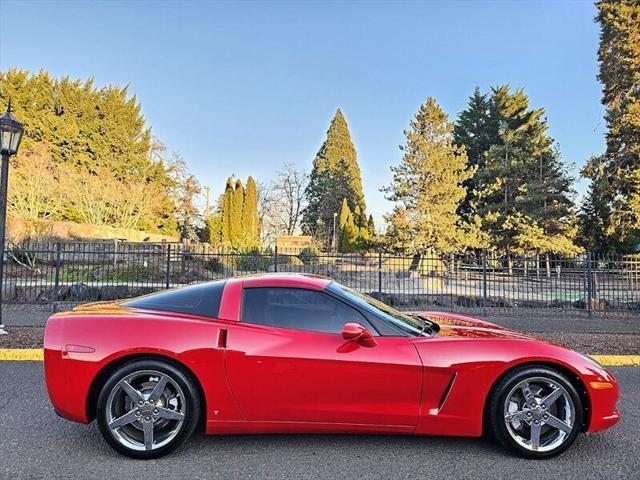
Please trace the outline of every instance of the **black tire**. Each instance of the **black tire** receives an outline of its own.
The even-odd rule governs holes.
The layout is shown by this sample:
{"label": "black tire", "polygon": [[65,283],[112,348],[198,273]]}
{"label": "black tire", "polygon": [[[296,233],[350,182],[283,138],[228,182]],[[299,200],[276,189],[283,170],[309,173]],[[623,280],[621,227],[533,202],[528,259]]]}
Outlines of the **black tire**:
{"label": "black tire", "polygon": [[[125,364],[112,373],[101,389],[97,402],[96,415],[99,429],[104,438],[113,449],[129,457],[139,459],[149,459],[161,457],[177,449],[187,441],[197,426],[201,413],[201,401],[199,391],[193,380],[184,372],[170,363],[154,359],[139,359]],[[108,403],[112,391],[116,391],[121,381],[147,371],[158,372],[168,377],[182,391],[184,410],[182,423],[175,420],[176,424],[171,424],[169,420],[157,419],[166,422],[170,425],[177,425],[173,428],[172,439],[160,447],[153,447],[149,450],[141,450],[129,447],[117,439],[113,430],[109,428],[109,408],[113,408]],[[143,425],[137,421],[127,425],[128,429],[132,425]],[[155,426],[155,420],[150,423]]]}
{"label": "black tire", "polygon": [[[582,402],[578,393],[572,383],[561,373],[551,368],[544,366],[531,365],[515,369],[509,372],[500,379],[493,388],[487,403],[486,418],[486,428],[493,438],[504,448],[525,458],[540,459],[549,458],[560,454],[570,447],[582,430],[584,412]],[[520,444],[512,435],[508,426],[509,422],[505,420],[504,410],[507,397],[517,385],[526,380],[539,378],[546,379],[562,386],[568,395],[574,407],[572,429],[563,436],[562,443],[547,451],[534,451],[531,446],[527,447]],[[521,429],[532,428],[532,424],[523,422]],[[554,436],[553,427],[547,427],[548,435]],[[556,435],[562,435],[558,429]],[[538,415],[543,412],[536,411]]]}

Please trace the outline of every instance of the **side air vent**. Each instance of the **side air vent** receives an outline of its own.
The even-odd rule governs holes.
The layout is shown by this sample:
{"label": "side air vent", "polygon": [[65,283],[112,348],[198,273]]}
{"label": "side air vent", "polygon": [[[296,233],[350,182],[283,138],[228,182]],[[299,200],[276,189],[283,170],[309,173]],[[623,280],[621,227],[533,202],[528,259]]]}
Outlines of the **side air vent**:
{"label": "side air vent", "polygon": [[438,406],[438,410],[440,410],[443,406],[450,392],[455,379],[457,374],[455,373],[454,372],[446,387],[441,398]]}

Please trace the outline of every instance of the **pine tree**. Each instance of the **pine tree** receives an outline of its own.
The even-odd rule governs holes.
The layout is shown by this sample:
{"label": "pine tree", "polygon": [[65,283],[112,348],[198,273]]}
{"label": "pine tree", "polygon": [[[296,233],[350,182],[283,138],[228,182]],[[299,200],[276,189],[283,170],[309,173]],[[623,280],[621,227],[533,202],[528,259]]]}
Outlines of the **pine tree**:
{"label": "pine tree", "polygon": [[[599,182],[602,184],[593,186],[594,191],[605,192],[609,199],[612,222],[606,233],[612,239],[622,239],[627,245],[634,245],[640,238],[640,190],[640,87],[640,4],[637,0],[602,0],[595,3],[598,10],[597,21],[601,24],[600,44],[598,55],[600,66],[598,78],[603,85],[603,95],[602,102],[606,109],[606,119],[608,130],[606,136],[607,149],[604,155],[595,158],[602,166],[591,168],[592,172],[606,172],[606,175],[590,177],[593,183]],[[599,218],[600,223],[608,222],[606,218]]]}
{"label": "pine tree", "polygon": [[457,211],[466,194],[463,183],[473,175],[473,171],[468,169],[465,147],[456,146],[453,142],[453,132],[454,126],[434,99],[430,97],[420,108],[412,120],[409,129],[405,131],[406,143],[401,149],[404,154],[400,164],[392,168],[393,176],[393,184],[383,190],[388,193],[387,199],[398,203],[393,212],[385,218],[391,224],[388,232],[392,246],[412,249],[418,252],[424,252],[434,249],[440,252],[452,252],[463,248],[464,228],[460,217]]}
{"label": "pine tree", "polygon": [[303,227],[306,232],[316,232],[319,237],[330,238],[332,230],[333,214],[340,212],[342,199],[346,198],[352,212],[357,205],[362,213],[366,211],[360,171],[357,161],[356,151],[352,141],[348,126],[342,113],[338,108],[327,132],[327,137],[314,159],[313,166],[306,192],[308,203],[303,214]]}
{"label": "pine tree", "polygon": [[580,250],[572,243],[576,233],[571,197],[570,179],[551,138],[547,134],[547,125],[543,118],[544,109],[530,109],[528,98],[522,89],[512,93],[508,84],[492,89],[489,117],[487,123],[489,129],[497,132],[497,138],[484,156],[484,164],[476,176],[477,191],[472,203],[482,220],[482,227],[488,234],[492,246],[500,250],[516,252],[552,252],[562,254],[575,254]]}
{"label": "pine tree", "polygon": [[490,102],[486,94],[482,94],[478,86],[469,100],[467,108],[459,114],[454,130],[454,142],[460,146],[465,146],[468,159],[468,164],[471,169],[476,168],[476,174],[463,183],[467,192],[465,198],[460,206],[459,211],[464,218],[468,219],[472,217],[473,213],[472,201],[477,185],[476,175],[484,167],[484,156],[496,139],[498,133],[489,128],[489,112]]}
{"label": "pine tree", "polygon": [[374,220],[372,215],[370,214],[368,219],[367,226],[368,231],[369,235],[370,238],[374,238],[376,235],[375,225]]}
{"label": "pine tree", "polygon": [[[597,254],[613,253],[610,244],[611,240],[608,233],[610,225],[611,213],[606,184],[606,179],[598,179],[598,181],[592,181],[589,187],[588,192],[581,206],[581,210],[579,215],[580,223],[579,243],[587,250]],[[599,163],[599,159],[594,161]]]}

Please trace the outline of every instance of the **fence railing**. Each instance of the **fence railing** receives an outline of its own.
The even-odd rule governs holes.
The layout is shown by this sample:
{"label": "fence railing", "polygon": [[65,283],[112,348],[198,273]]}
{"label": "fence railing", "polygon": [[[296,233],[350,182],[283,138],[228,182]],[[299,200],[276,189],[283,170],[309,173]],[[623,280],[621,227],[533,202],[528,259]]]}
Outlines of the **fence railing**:
{"label": "fence railing", "polygon": [[171,243],[136,243],[105,241],[101,242],[56,242],[10,245],[6,252],[5,273],[2,291],[4,304],[49,305],[54,310],[85,302],[126,298],[187,284],[259,272],[301,272],[325,275],[341,283],[401,307],[457,311],[487,315],[528,313],[571,314],[593,314],[640,315],[640,257],[597,257],[588,253],[574,258],[530,257],[508,257],[482,251],[464,255],[407,255],[379,252],[353,254],[321,253],[310,250],[300,251],[267,250],[244,253]]}

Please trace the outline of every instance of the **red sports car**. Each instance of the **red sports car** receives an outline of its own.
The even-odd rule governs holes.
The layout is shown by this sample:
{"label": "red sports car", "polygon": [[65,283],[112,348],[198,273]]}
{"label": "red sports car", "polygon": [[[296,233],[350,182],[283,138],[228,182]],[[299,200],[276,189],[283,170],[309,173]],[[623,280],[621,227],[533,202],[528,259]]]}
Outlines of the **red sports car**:
{"label": "red sports car", "polygon": [[87,424],[95,418],[105,439],[115,450],[137,459],[162,456],[184,443],[196,428],[202,427],[210,434],[316,432],[475,436],[489,431],[500,444],[523,456],[541,458],[553,456],[568,448],[580,433],[604,430],[619,421],[617,382],[611,373],[590,358],[560,346],[480,320],[452,314],[428,312],[404,313],[324,277],[294,274],[268,274],[195,285],[118,302],[88,304],[49,318],[45,335],[45,368],[48,391],[56,413],[70,420]]}

